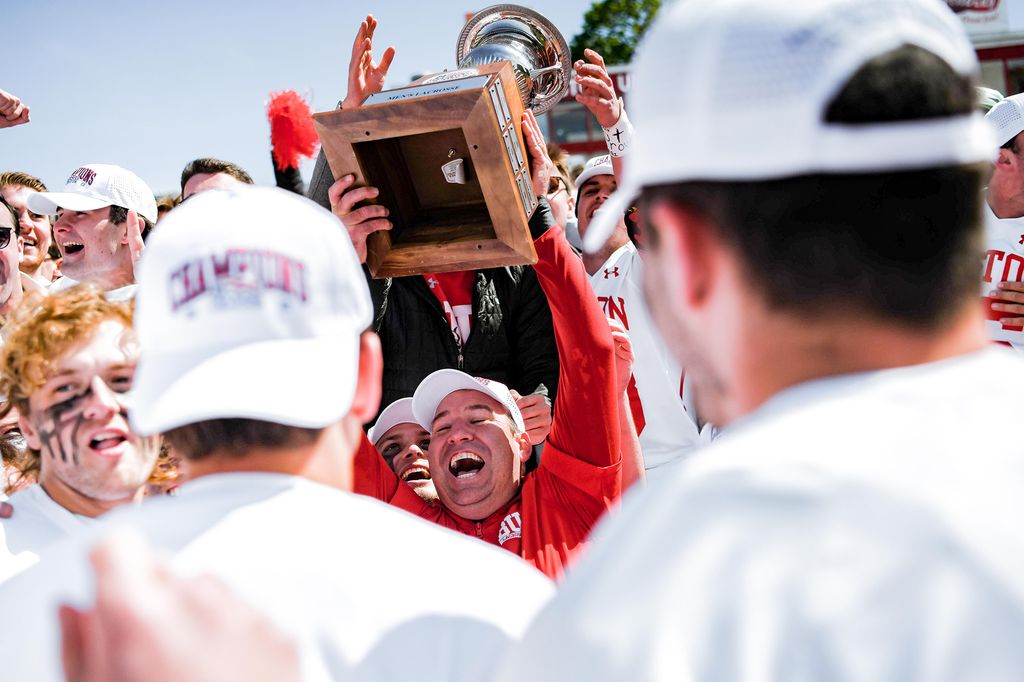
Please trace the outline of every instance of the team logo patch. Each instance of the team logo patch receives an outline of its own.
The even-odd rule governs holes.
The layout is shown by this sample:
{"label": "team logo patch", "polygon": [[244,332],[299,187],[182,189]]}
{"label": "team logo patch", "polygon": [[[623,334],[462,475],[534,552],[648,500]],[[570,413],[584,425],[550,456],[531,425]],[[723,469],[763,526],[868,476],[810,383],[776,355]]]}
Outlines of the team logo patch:
{"label": "team logo patch", "polygon": [[517,538],[521,538],[522,532],[521,516],[519,512],[512,512],[505,517],[501,523],[498,538],[499,545],[503,545],[509,540]]}
{"label": "team logo patch", "polygon": [[304,263],[286,255],[274,251],[237,248],[218,254],[208,254],[187,262],[170,274],[168,284],[171,295],[171,309],[175,312],[202,297],[209,296],[218,308],[261,306],[264,294],[277,295],[286,308],[291,303],[304,303],[308,300],[307,269]]}

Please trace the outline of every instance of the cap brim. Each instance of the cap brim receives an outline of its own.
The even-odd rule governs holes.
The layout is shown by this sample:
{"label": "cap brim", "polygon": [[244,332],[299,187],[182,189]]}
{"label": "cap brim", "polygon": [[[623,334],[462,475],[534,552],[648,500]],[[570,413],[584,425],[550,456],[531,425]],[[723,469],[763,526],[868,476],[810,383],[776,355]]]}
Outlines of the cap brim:
{"label": "cap brim", "polygon": [[583,250],[590,254],[596,253],[609,239],[619,221],[623,220],[625,212],[633,198],[639,194],[639,189],[628,185],[621,185],[595,213],[587,228],[586,233],[583,237]]}
{"label": "cap brim", "polygon": [[483,385],[476,381],[470,376],[461,371],[453,369],[443,369],[434,372],[424,379],[417,388],[413,397],[412,411],[417,422],[427,431],[431,431],[432,424],[438,406],[443,399],[453,392],[460,390],[472,390],[492,396]]}
{"label": "cap brim", "polygon": [[131,394],[129,415],[133,430],[140,435],[150,435],[188,424],[218,418],[247,418],[306,428],[322,428],[340,420],[351,408],[358,372],[359,336],[309,339],[284,339],[247,344],[212,356],[205,350],[183,353],[142,354]]}
{"label": "cap brim", "polygon": [[36,213],[48,215],[55,215],[58,208],[75,211],[89,211],[113,205],[109,200],[104,200],[73,193],[49,192],[37,192],[29,195],[26,202],[29,209]]}

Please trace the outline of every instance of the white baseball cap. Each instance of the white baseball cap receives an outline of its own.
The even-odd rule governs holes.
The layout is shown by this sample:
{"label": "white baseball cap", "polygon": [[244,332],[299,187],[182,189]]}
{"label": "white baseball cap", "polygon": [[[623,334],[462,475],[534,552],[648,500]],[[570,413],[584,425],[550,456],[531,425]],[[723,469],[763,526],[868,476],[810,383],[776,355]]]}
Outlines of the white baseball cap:
{"label": "white baseball cap", "polygon": [[474,390],[494,398],[506,408],[517,427],[522,431],[526,430],[522,415],[509,389],[502,383],[484,378],[472,376],[456,369],[440,369],[426,376],[417,388],[412,399],[412,409],[415,419],[426,431],[430,432],[438,405],[451,393],[461,390]]}
{"label": "white baseball cap", "polygon": [[1024,94],[1017,94],[1005,98],[996,104],[985,116],[994,131],[996,147],[1001,147],[1024,130]]}
{"label": "white baseball cap", "polygon": [[124,207],[143,216],[153,223],[157,222],[157,209],[154,194],[147,184],[134,173],[118,166],[105,164],[87,164],[71,172],[62,192],[42,192],[30,194],[26,202],[30,210],[38,214],[55,215],[58,208],[76,211],[89,211],[113,205]]}
{"label": "white baseball cap", "polygon": [[578,190],[585,183],[592,178],[599,175],[614,175],[614,172],[610,155],[606,154],[589,159],[586,163],[584,169],[575,180],[576,185]]}
{"label": "white baseball cap", "polygon": [[863,173],[885,170],[906,170],[989,161],[995,157],[991,134],[980,113],[927,120],[847,125],[825,122],[827,106],[859,68],[875,57],[906,45],[915,45],[936,55],[960,74],[977,73],[977,58],[962,24],[945,4],[936,0],[716,0],[712,2],[677,2],[665,8],[638,49],[629,110],[638,131],[618,190],[595,215],[583,243],[587,251],[596,251],[607,239],[631,200],[646,186],[692,180],[741,181],[774,179],[812,173]]}
{"label": "white baseball cap", "polygon": [[395,401],[381,412],[374,425],[368,432],[368,438],[374,444],[392,428],[398,425],[408,423],[419,425],[413,413],[412,408],[413,398],[407,397]]}
{"label": "white baseball cap", "polygon": [[150,238],[141,260],[135,311],[135,326],[143,352],[134,380],[130,418],[133,429],[144,436],[195,422],[218,418],[249,418],[300,427],[321,428],[339,420],[350,408],[356,386],[360,335],[372,322],[372,306],[365,278],[345,229],[331,213],[299,195],[275,188],[240,185],[197,195],[171,212]]}

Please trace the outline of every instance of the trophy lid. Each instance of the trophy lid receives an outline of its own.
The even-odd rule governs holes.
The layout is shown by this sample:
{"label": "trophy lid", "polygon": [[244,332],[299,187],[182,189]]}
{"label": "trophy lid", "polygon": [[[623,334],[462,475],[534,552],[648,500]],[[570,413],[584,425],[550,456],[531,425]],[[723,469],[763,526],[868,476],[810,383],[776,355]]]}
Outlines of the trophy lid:
{"label": "trophy lid", "polygon": [[571,55],[564,37],[548,19],[535,11],[518,5],[500,4],[481,10],[470,19],[461,32],[457,44],[457,62],[460,68],[508,60],[513,66],[524,105],[538,114],[548,110],[560,101],[569,87],[571,76]]}

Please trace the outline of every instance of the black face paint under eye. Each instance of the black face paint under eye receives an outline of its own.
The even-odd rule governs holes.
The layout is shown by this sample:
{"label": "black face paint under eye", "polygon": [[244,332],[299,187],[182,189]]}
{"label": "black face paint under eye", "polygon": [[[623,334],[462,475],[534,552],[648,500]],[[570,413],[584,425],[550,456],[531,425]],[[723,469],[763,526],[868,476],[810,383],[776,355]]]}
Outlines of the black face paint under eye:
{"label": "black face paint under eye", "polygon": [[[37,426],[40,439],[56,460],[58,452],[62,461],[68,462],[69,454],[74,464],[78,464],[77,452],[74,447],[78,432],[85,420],[81,407],[93,393],[91,386],[87,386],[83,391],[44,410],[43,414],[48,418],[49,422],[46,426]],[[67,440],[61,437],[66,434]]]}

